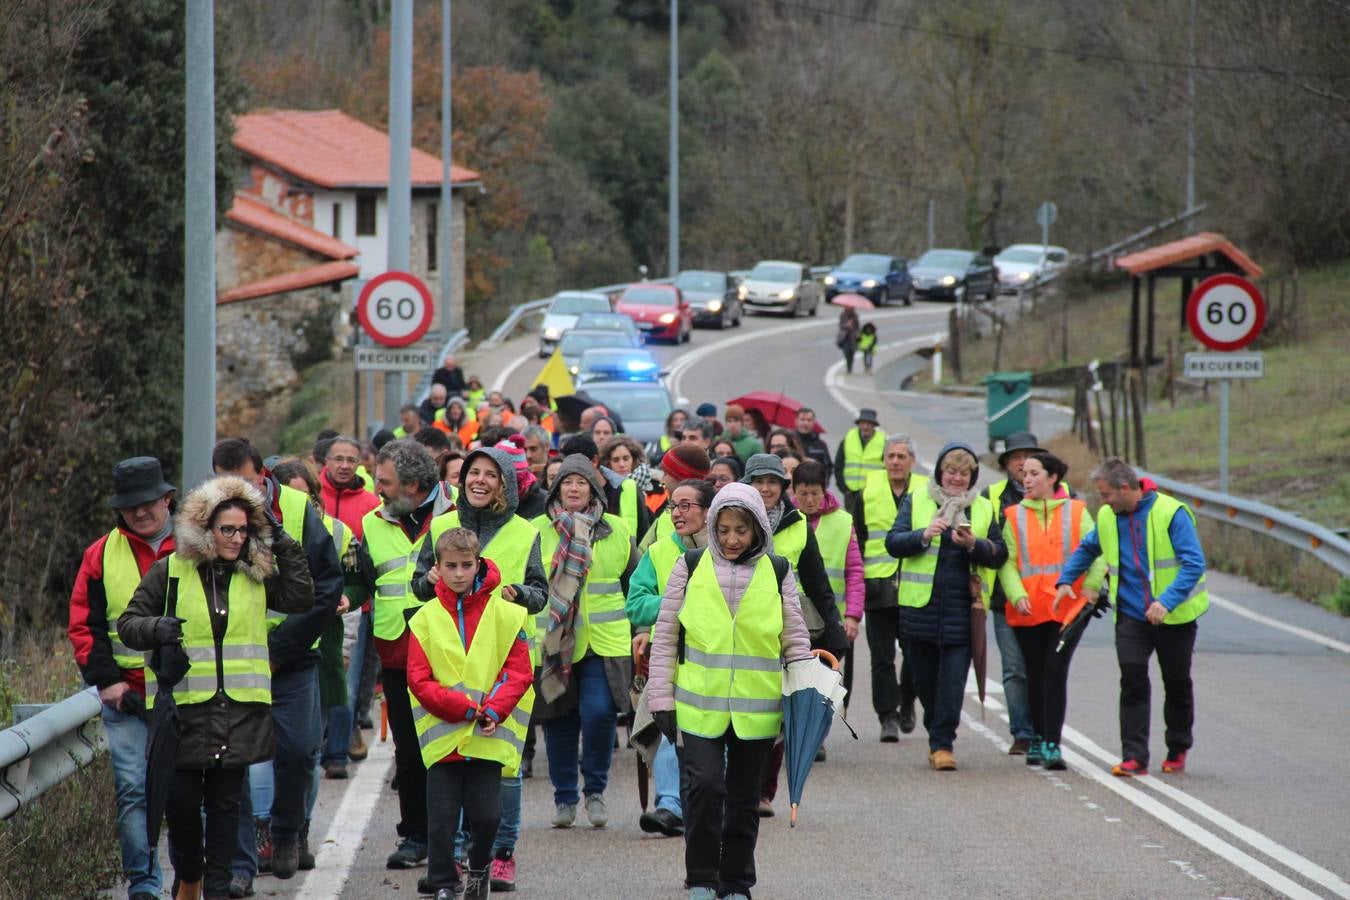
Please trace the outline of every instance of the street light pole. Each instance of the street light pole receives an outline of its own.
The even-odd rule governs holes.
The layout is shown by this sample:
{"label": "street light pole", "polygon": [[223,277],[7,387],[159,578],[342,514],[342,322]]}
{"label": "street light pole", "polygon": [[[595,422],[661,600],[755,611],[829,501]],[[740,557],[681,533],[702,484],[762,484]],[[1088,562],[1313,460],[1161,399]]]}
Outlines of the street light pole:
{"label": "street light pole", "polygon": [[441,111],[442,176],[440,208],[438,218],[441,281],[442,339],[447,342],[455,327],[452,304],[453,300],[452,231],[453,224],[452,205],[452,117],[451,20],[451,0],[442,0],[442,88]]}
{"label": "street light pole", "polygon": [[[410,166],[411,148],[412,0],[391,0],[391,18],[389,128],[389,181],[387,199],[388,226],[387,271],[408,271],[410,264],[410,231],[411,197]],[[399,410],[406,397],[406,373],[384,373],[385,401],[384,420],[387,428],[397,424]]]}
{"label": "street light pole", "polygon": [[679,122],[678,53],[678,0],[670,0],[670,66],[669,153],[669,224],[668,245],[669,275],[673,278],[678,275],[680,265],[679,254],[679,145],[678,126]]}
{"label": "street light pole", "polygon": [[1196,32],[1197,0],[1190,0],[1189,11],[1189,66],[1187,74],[1188,106],[1188,132],[1187,165],[1185,189],[1185,210],[1188,216],[1185,226],[1185,233],[1194,232],[1194,218],[1189,214],[1194,210],[1196,201],[1195,188],[1197,144],[1197,121],[1195,76],[1197,63],[1196,46]]}
{"label": "street light pole", "polygon": [[215,440],[216,389],[215,216],[214,42],[213,0],[187,0],[185,30],[185,101],[184,346],[181,488],[184,493],[211,475],[211,455]]}

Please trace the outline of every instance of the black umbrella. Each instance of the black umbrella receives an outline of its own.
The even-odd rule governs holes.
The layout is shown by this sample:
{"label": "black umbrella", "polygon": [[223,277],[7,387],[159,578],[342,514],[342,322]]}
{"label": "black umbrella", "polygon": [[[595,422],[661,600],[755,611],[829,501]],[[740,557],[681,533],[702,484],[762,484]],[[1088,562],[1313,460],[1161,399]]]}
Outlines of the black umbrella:
{"label": "black umbrella", "polygon": [[[554,398],[557,407],[556,411],[564,432],[574,432],[579,430],[581,413],[593,406],[604,405],[583,391],[577,393]],[[616,432],[622,433],[624,430],[622,420],[615,411],[609,410],[608,417],[614,421]]]}
{"label": "black umbrella", "polygon": [[148,726],[146,778],[147,836],[151,847],[157,846],[168,795],[172,788],[172,781],[181,735],[179,716],[172,688],[186,676],[190,663],[182,644],[176,643],[162,645],[151,653],[149,666],[155,673],[157,686]]}
{"label": "black umbrella", "polygon": [[1090,602],[1085,599],[1078,611],[1060,630],[1060,639],[1056,648],[1057,653],[1062,651],[1067,643],[1078,636],[1087,626],[1090,619],[1102,617],[1111,607],[1107,591],[1104,587],[1098,594],[1095,600]]}

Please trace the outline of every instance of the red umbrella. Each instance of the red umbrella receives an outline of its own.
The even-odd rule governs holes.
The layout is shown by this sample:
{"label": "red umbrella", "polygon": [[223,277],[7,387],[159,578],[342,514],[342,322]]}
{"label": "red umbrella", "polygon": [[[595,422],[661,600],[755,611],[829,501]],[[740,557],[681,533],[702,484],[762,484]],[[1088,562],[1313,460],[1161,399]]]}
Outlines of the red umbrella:
{"label": "red umbrella", "polygon": [[[795,428],[797,413],[803,407],[802,403],[781,392],[755,391],[740,397],[728,401],[728,405],[733,404],[738,405],[747,410],[755,410],[762,414],[768,425],[791,429]],[[814,427],[817,434],[822,434],[826,431],[817,421]]]}
{"label": "red umbrella", "polygon": [[853,293],[837,294],[830,302],[835,305],[839,306],[852,308],[856,310],[869,310],[875,308],[875,304],[864,296]]}

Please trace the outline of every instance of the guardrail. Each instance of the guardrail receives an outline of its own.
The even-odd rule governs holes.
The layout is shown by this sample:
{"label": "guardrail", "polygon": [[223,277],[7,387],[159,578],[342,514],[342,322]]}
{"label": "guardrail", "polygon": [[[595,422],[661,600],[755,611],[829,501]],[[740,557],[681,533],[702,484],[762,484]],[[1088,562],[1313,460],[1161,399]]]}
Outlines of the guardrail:
{"label": "guardrail", "polygon": [[1350,577],[1350,541],[1327,528],[1296,515],[1253,500],[1236,497],[1142,471],[1141,475],[1151,478],[1164,490],[1189,504],[1197,514],[1268,536],[1313,555],[1346,577]]}
{"label": "guardrail", "polygon": [[94,688],[89,688],[47,708],[27,719],[0,733],[0,819],[8,819],[23,806],[88,764],[108,746],[100,719],[101,703]]}

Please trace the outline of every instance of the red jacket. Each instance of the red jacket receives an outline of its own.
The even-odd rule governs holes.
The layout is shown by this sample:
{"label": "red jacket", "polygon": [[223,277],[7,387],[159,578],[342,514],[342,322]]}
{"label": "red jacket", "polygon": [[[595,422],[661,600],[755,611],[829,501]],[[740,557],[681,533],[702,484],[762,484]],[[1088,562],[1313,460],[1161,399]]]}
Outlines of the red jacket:
{"label": "red jacket", "polygon": [[[450,690],[436,679],[419,639],[409,628],[407,651],[407,683],[410,690],[425,709],[441,720],[451,722],[469,721],[477,716],[480,709],[500,723],[506,719],[532,685],[533,671],[525,631],[519,634],[488,696],[480,708],[466,693]],[[476,629],[492,591],[500,584],[500,574],[493,561],[482,558],[474,590],[457,598],[441,581],[436,584],[437,601],[460,623],[466,650],[471,646]],[[440,761],[449,762],[465,759],[459,753],[453,752]]]}
{"label": "red jacket", "polygon": [[365,515],[381,505],[380,497],[364,489],[364,482],[360,475],[355,475],[352,486],[339,488],[332,483],[325,469],[320,471],[321,499],[324,510],[328,515],[341,521],[350,528],[357,539],[362,539],[362,520]]}
{"label": "red jacket", "polygon": [[[110,627],[107,611],[107,600],[103,585],[103,554],[108,535],[104,535],[86,549],[73,588],[69,606],[68,635],[85,683],[101,689],[125,680],[139,693],[145,695],[143,668],[122,669],[115,660],[108,635]],[[158,555],[147,542],[119,524],[118,528],[130,544],[142,578],[155,561],[172,553],[175,547],[172,533],[161,543]]]}

